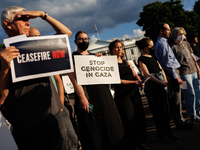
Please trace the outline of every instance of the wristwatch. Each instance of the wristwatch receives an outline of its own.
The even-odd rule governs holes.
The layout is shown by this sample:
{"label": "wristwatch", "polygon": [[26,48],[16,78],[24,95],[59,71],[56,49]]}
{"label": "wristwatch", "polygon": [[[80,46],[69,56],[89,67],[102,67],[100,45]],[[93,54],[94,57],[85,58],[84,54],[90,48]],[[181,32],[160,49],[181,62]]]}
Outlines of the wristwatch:
{"label": "wristwatch", "polygon": [[46,18],[48,15],[48,13],[46,11],[45,14],[42,18],[44,20],[46,20]]}

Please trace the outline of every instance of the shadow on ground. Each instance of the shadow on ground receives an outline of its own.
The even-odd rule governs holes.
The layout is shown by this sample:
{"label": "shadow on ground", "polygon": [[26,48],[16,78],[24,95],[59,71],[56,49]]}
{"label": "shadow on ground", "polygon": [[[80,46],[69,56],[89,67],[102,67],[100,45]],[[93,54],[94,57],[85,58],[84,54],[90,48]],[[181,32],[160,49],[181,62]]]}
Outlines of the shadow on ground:
{"label": "shadow on ground", "polygon": [[[200,123],[195,124],[193,130],[189,130],[185,131],[176,130],[172,119],[170,119],[170,121],[172,132],[175,135],[179,136],[181,138],[178,140],[167,144],[159,142],[159,138],[157,136],[155,125],[153,120],[152,115],[149,108],[147,100],[144,93],[142,91],[141,94],[144,108],[146,121],[147,131],[147,135],[148,139],[144,143],[152,148],[152,150],[200,150]],[[185,110],[183,110],[183,114],[185,119],[189,121],[189,116],[187,115]]]}

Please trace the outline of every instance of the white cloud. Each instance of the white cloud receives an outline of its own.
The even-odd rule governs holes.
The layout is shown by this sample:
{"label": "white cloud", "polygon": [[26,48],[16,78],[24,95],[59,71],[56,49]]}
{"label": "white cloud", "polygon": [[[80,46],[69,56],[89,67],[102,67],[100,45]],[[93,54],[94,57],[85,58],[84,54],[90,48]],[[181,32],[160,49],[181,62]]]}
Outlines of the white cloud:
{"label": "white cloud", "polygon": [[91,44],[96,41],[97,41],[97,37],[96,39],[95,35],[92,35],[89,42]]}
{"label": "white cloud", "polygon": [[123,35],[121,38],[121,40],[130,39],[136,38],[144,36],[145,32],[145,31],[140,30],[142,29],[135,29],[137,30],[133,30],[133,35]]}
{"label": "white cloud", "polygon": [[144,36],[145,32],[145,31],[140,30],[142,29],[135,29],[137,30],[133,30],[133,36],[134,38],[139,37],[140,37]]}
{"label": "white cloud", "polygon": [[132,39],[132,36],[130,35],[123,35],[121,38],[121,40],[130,39]]}
{"label": "white cloud", "polygon": [[[157,0],[142,0],[144,1],[138,0],[61,0],[57,1],[53,0],[35,0],[31,1],[23,0],[1,0],[0,11],[1,13],[5,7],[17,5],[24,7],[28,10],[40,10],[44,11],[64,24],[74,33],[80,30],[86,31],[89,34],[94,34],[94,24],[98,24],[98,32],[101,33],[105,29],[112,29],[117,27],[118,25],[126,23],[130,23],[139,19],[139,14],[142,10],[142,7],[147,4]],[[39,18],[30,21],[32,26],[38,28],[41,32],[42,35],[54,34],[54,29],[41,19]],[[0,40],[1,42],[3,37],[2,34],[4,32],[2,28],[0,28]],[[136,30],[135,36],[143,34]],[[162,1],[168,1],[166,0],[159,0]]]}

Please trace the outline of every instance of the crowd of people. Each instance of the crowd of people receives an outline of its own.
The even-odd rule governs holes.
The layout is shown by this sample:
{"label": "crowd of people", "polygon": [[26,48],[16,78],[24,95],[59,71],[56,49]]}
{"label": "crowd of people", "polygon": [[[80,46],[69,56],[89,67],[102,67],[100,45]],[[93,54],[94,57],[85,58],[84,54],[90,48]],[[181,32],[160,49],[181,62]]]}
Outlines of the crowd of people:
{"label": "crowd of people", "polygon": [[[4,116],[11,125],[13,137],[19,149],[20,150],[77,150],[78,146],[78,140],[80,140],[83,150],[150,150],[151,148],[143,143],[147,138],[145,119],[145,115],[141,98],[139,87],[144,87],[144,91],[152,114],[160,141],[164,143],[169,143],[179,139],[179,138],[171,132],[169,119],[172,114],[177,130],[188,130],[193,129],[193,122],[200,122],[200,88],[198,79],[200,76],[200,69],[197,61],[194,55],[199,56],[197,48],[197,39],[193,38],[190,43],[186,41],[186,31],[181,27],[176,27],[171,31],[169,24],[165,23],[160,23],[157,28],[158,32],[158,38],[155,47],[152,39],[146,38],[136,41],[137,47],[141,50],[142,54],[138,60],[138,63],[143,75],[151,78],[145,83],[141,82],[141,77],[135,71],[129,62],[124,58],[125,54],[123,42],[119,40],[115,40],[110,43],[108,47],[111,55],[116,55],[118,64],[121,84],[112,84],[114,91],[114,99],[107,84],[89,85],[78,85],[75,71],[68,74],[75,90],[75,102],[74,109],[77,116],[77,124],[75,125],[70,117],[70,113],[65,104],[65,93],[62,80],[59,74],[52,77],[45,77],[12,83],[10,67],[12,60],[16,58],[20,54],[19,49],[13,46],[5,47],[0,53],[0,109]],[[66,26],[46,13],[38,10],[32,11],[26,11],[26,9],[18,6],[6,7],[1,16],[2,26],[8,37],[24,34],[28,37],[33,36],[40,36],[40,32],[36,28],[30,27],[29,19],[40,18],[47,22],[55,30],[56,34],[67,34],[69,38],[72,33]],[[83,57],[87,55],[94,55],[99,58],[103,55],[99,53],[93,54],[87,51],[89,44],[88,34],[83,31],[77,31],[74,42],[77,46],[77,50],[72,55],[74,69],[75,67],[74,56],[79,55]],[[184,101],[187,113],[191,118],[191,122],[186,122],[182,113],[182,101]],[[167,41],[171,34],[175,42],[170,46]],[[185,84],[186,88],[181,90],[181,84]],[[56,89],[52,80],[53,78],[56,83]],[[89,106],[93,107],[92,112]]]}

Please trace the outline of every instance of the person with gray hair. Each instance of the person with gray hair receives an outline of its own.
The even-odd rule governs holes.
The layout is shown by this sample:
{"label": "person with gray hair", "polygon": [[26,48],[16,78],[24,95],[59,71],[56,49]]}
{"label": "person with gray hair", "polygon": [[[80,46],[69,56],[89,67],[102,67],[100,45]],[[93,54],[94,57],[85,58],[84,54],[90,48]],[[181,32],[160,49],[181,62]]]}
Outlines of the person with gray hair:
{"label": "person with gray hair", "polygon": [[186,38],[186,32],[184,28],[180,27],[175,27],[172,32],[172,38],[174,39],[174,43],[172,45],[172,49],[174,53],[176,58],[179,62],[181,65],[180,69],[179,67],[181,78],[186,84],[186,88],[182,88],[183,97],[185,102],[185,106],[187,113],[191,118],[192,123],[195,122],[200,122],[200,118],[199,114],[200,108],[200,87],[199,83],[198,78],[200,78],[200,69],[193,54],[193,51],[189,43],[189,42],[183,40]]}
{"label": "person with gray hair", "polygon": [[[67,138],[67,132],[60,111],[63,107],[63,106],[59,97],[52,82],[49,77],[45,77],[34,79],[13,83],[11,78],[10,71],[10,65],[12,60],[18,57],[19,53],[19,49],[15,48],[14,46],[10,46],[5,48],[0,54],[0,106],[5,107],[6,113],[6,117],[13,127],[13,136],[20,150],[64,150],[68,149]],[[56,32],[56,34],[68,34],[68,37],[70,37],[72,33],[67,27],[57,20],[50,16],[45,12],[37,10],[31,11],[26,11],[24,7],[14,6],[7,7],[2,13],[1,18],[2,26],[9,38],[18,35],[24,34],[29,37],[30,24],[28,19],[41,18],[52,26]]]}
{"label": "person with gray hair", "polygon": [[169,24],[163,22],[158,24],[158,36],[157,41],[155,45],[155,54],[157,58],[167,77],[168,85],[168,98],[170,110],[170,113],[173,117],[174,122],[177,130],[189,130],[193,128],[191,125],[186,122],[183,116],[182,111],[181,94],[181,90],[180,86],[183,82],[180,77],[179,72],[180,65],[175,56],[171,48],[168,43],[168,38],[170,37],[171,33],[171,29],[169,25]]}

